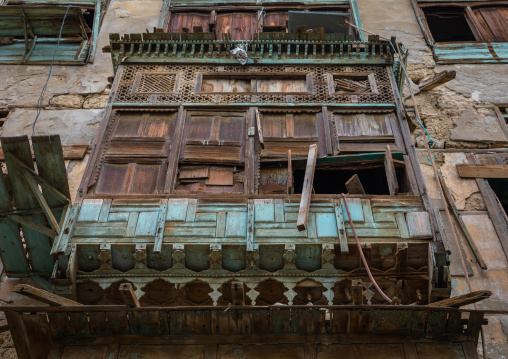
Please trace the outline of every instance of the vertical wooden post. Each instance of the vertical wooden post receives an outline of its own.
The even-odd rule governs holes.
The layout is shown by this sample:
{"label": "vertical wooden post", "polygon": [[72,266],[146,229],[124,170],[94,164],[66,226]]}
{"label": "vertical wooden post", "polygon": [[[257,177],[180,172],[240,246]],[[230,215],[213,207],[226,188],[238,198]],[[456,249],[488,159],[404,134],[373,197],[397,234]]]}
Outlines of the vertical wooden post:
{"label": "vertical wooden post", "polygon": [[314,144],[309,146],[309,153],[306,168],[302,192],[300,205],[297,223],[297,227],[299,231],[303,231],[307,228],[307,224],[308,214],[310,206],[311,197],[313,185],[313,181],[316,163],[317,155],[317,146],[318,145]]}
{"label": "vertical wooden post", "polygon": [[387,180],[389,189],[390,195],[397,195],[399,191],[399,187],[397,179],[393,160],[391,152],[389,145],[387,145],[386,148],[384,161]]}

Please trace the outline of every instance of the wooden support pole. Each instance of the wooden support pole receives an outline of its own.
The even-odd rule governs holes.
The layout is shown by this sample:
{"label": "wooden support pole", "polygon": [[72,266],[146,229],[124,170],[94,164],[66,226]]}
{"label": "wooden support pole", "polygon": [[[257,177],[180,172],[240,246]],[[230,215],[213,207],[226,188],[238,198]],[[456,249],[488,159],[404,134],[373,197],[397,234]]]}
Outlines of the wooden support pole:
{"label": "wooden support pole", "polygon": [[[445,182],[440,169],[438,171],[439,180],[442,186],[444,195],[448,204],[452,209],[453,214],[464,234],[470,248],[478,263],[482,269],[487,269],[487,265],[480,252],[477,247],[475,242],[462,219],[451,194]],[[449,224],[452,226],[454,224]]]}
{"label": "wooden support pole", "polygon": [[137,308],[141,307],[141,306],[131,284],[129,283],[122,283],[119,289],[120,295],[124,301],[125,302],[132,307],[136,307]]}
{"label": "wooden support pole", "polygon": [[386,146],[384,162],[386,175],[389,189],[390,195],[397,195],[399,191],[399,187],[396,175],[395,168],[391,152],[389,145]]}
{"label": "wooden support pole", "polygon": [[307,227],[307,223],[312,191],[313,185],[313,181],[317,157],[317,144],[313,144],[309,146],[309,151],[305,174],[298,217],[297,223],[297,227],[299,231],[304,231]]}
{"label": "wooden support pole", "polygon": [[431,90],[437,87],[454,79],[455,79],[456,75],[456,71],[450,70],[452,71],[444,71],[437,74],[432,78],[428,80],[422,82],[419,86],[420,90],[423,91]]}
{"label": "wooden support pole", "polygon": [[365,191],[361,182],[357,174],[354,174],[345,184],[349,194],[365,194]]}
{"label": "wooden support pole", "polygon": [[52,306],[81,306],[81,304],[72,300],[59,296],[42,289],[36,288],[32,286],[25,284],[19,284],[15,286],[13,291],[17,293],[34,299],[48,304]]}
{"label": "wooden support pole", "polygon": [[455,297],[446,299],[428,304],[426,306],[435,307],[456,307],[456,308],[475,303],[488,298],[492,295],[492,292],[487,290],[479,290],[481,291],[476,291]]}

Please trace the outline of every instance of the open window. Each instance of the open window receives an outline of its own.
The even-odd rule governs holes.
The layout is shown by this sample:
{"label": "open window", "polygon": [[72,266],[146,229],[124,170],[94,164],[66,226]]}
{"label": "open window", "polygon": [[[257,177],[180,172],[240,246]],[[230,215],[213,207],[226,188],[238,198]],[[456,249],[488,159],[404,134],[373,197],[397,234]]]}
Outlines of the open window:
{"label": "open window", "polygon": [[176,111],[117,111],[113,118],[111,134],[107,141],[104,153],[104,158],[95,190],[95,193],[110,194],[153,194],[164,188],[169,153],[172,149],[172,144],[176,121]]}
{"label": "open window", "polygon": [[88,0],[68,2],[62,1],[57,5],[53,2],[41,0],[25,0],[21,1],[9,0],[0,7],[0,63],[9,64],[50,64],[57,44],[61,26],[65,17],[59,46],[55,58],[55,64],[81,65],[93,60],[96,47],[99,28],[101,5],[101,0]]}
{"label": "open window", "polygon": [[326,73],[329,91],[330,96],[343,94],[356,95],[374,94],[378,95],[379,93],[374,73],[362,72],[358,73]]}
{"label": "open window", "polygon": [[313,94],[313,82],[311,74],[303,73],[274,73],[270,74],[262,73],[229,73],[225,74],[211,73],[199,73],[195,93],[206,94],[228,94],[232,93],[251,94],[256,94],[260,95],[265,94],[283,93],[288,95],[295,94]]}
{"label": "open window", "polygon": [[508,47],[508,4],[490,6],[466,1],[462,2],[433,4],[411,0],[427,42],[433,47],[435,60],[439,63],[475,62],[498,63]]}
{"label": "open window", "polygon": [[244,193],[244,173],[246,128],[245,123],[246,117],[245,112],[189,111],[186,118],[175,190],[176,193],[200,193],[204,192],[217,193]]}

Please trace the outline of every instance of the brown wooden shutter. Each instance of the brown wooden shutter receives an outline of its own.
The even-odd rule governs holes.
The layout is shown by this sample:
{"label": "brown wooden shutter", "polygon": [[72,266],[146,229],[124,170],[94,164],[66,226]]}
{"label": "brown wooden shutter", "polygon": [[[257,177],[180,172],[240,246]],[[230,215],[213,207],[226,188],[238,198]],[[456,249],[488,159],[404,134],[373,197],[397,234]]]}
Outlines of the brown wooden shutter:
{"label": "brown wooden shutter", "polygon": [[258,24],[255,12],[250,13],[236,12],[233,13],[227,13],[217,14],[217,38],[222,40],[222,34],[231,33],[232,39],[235,40],[251,40],[253,35],[257,30]]}
{"label": "brown wooden shutter", "polygon": [[201,13],[185,13],[173,13],[171,17],[170,27],[169,25],[170,32],[176,33],[181,32],[183,28],[187,28],[191,33],[195,27],[201,27],[204,32],[209,32],[210,26],[210,14],[205,12]]}
{"label": "brown wooden shutter", "polygon": [[480,31],[484,41],[508,41],[508,8],[482,8],[473,9],[473,12],[477,19],[480,27],[479,31]]}
{"label": "brown wooden shutter", "polygon": [[245,127],[245,113],[213,113],[192,113],[188,115],[186,132],[183,153],[183,161],[197,161],[207,163],[243,163],[244,157]]}

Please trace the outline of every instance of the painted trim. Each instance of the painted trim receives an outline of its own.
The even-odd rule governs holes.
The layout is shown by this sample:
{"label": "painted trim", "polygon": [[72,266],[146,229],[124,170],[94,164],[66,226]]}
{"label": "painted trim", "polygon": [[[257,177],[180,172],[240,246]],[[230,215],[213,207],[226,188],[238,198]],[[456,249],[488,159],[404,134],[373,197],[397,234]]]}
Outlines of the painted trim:
{"label": "painted trim", "polygon": [[[350,8],[354,23],[359,27],[363,29],[363,25],[360,17],[360,13],[356,0],[349,0],[349,2]],[[360,41],[366,41],[365,34],[363,31],[358,31]]]}
{"label": "painted trim", "polygon": [[436,43],[433,48],[434,57],[437,64],[442,64],[475,63],[508,63],[508,42],[494,42],[490,43],[482,42],[466,42],[462,43]]}

